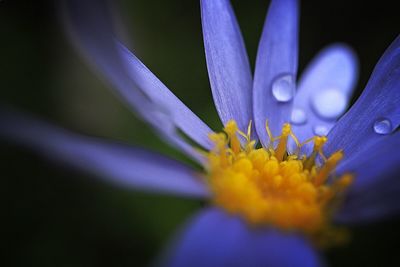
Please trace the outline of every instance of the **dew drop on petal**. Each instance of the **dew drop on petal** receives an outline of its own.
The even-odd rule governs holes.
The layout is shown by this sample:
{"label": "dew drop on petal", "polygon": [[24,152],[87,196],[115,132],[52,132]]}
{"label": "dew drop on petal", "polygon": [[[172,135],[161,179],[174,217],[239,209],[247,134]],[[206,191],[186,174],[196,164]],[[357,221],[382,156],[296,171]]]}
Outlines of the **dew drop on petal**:
{"label": "dew drop on petal", "polygon": [[272,84],[272,93],[275,99],[279,102],[286,102],[290,101],[294,97],[295,91],[295,85],[293,76],[289,74],[283,74],[285,75],[281,75],[274,79],[273,83]]}
{"label": "dew drop on petal", "polygon": [[375,132],[375,133],[379,134],[384,135],[388,134],[392,132],[392,126],[391,122],[387,119],[380,119],[375,122],[373,127]]}
{"label": "dew drop on petal", "polygon": [[302,125],[307,122],[307,117],[305,111],[303,109],[299,108],[295,108],[292,110],[291,117],[291,122],[295,125]]}
{"label": "dew drop on petal", "polygon": [[324,125],[317,125],[313,127],[313,131],[315,135],[322,136],[326,136],[329,132],[330,128],[328,126]]}
{"label": "dew drop on petal", "polygon": [[341,115],[346,109],[347,105],[347,99],[345,94],[339,90],[334,88],[330,88],[332,89],[328,89],[318,92],[312,99],[312,104],[313,108],[317,115],[325,119],[334,119]]}

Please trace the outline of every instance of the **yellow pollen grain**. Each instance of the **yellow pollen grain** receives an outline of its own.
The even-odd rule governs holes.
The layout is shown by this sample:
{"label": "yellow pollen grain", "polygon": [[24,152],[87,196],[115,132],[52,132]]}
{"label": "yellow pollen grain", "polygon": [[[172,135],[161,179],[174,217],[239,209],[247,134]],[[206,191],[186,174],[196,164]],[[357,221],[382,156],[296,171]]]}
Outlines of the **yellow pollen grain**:
{"label": "yellow pollen grain", "polygon": [[[339,151],[326,158],[322,152],[322,146],[328,141],[326,137],[314,137],[304,143],[300,144],[291,129],[290,124],[284,124],[280,136],[273,137],[267,123],[266,129],[271,141],[270,147],[264,148],[256,148],[256,142],[251,139],[251,123],[245,134],[239,130],[235,121],[229,121],[224,128],[224,132],[213,134],[209,137],[214,143],[214,149],[207,152],[208,162],[207,166],[208,174],[208,182],[213,194],[213,200],[215,204],[234,214],[239,215],[250,223],[257,225],[273,225],[284,230],[299,230],[312,235],[320,234],[323,229],[331,229],[329,223],[333,208],[342,194],[351,184],[353,180],[353,175],[345,174],[340,177],[333,177],[332,173],[343,156],[343,152]],[[301,157],[297,153],[290,156],[286,149],[289,137],[294,138],[299,152],[302,145],[312,141],[315,147],[310,155]],[[319,165],[315,162],[319,154],[324,162]],[[273,146],[274,141],[279,141],[276,147]],[[241,142],[240,136],[242,136],[246,142]],[[328,183],[332,177],[333,181]]]}

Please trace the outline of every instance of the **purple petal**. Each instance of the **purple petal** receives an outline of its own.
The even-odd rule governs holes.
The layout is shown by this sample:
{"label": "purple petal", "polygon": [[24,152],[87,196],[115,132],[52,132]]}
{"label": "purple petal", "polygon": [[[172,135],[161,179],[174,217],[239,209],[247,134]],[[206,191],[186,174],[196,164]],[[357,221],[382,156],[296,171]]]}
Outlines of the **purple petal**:
{"label": "purple petal", "polygon": [[148,98],[138,89],[131,78],[128,74],[126,69],[115,45],[112,24],[110,15],[106,5],[102,0],[97,1],[93,0],[83,1],[67,0],[62,7],[65,25],[75,44],[86,58],[91,62],[96,69],[106,76],[113,86],[119,96],[131,107],[136,111],[146,113],[145,110],[151,108],[152,104]]}
{"label": "purple petal", "polygon": [[191,169],[178,162],[150,152],[120,144],[94,138],[74,134],[39,121],[14,113],[1,112],[0,117],[0,137],[17,144],[31,148],[50,159],[90,173],[116,185],[142,190],[201,198],[208,196],[208,192],[200,177]]}
{"label": "purple petal", "polygon": [[201,0],[201,14],[206,58],[210,82],[214,100],[217,110],[221,119],[224,124],[232,119],[236,120],[240,129],[245,131],[252,117],[252,105],[251,101],[252,93],[252,80],[250,68],[244,42],[232,8],[228,0]]}
{"label": "purple petal", "polygon": [[349,190],[346,196],[346,200],[343,204],[342,208],[337,216],[337,220],[344,222],[361,222],[365,220],[374,220],[386,216],[400,213],[400,182],[399,178],[400,170],[400,154],[398,150],[400,146],[400,132],[397,132],[392,135],[384,137],[377,142],[360,150],[357,154],[344,161],[338,168],[338,173],[351,172],[355,174],[355,182]]}
{"label": "purple petal", "polygon": [[342,149],[349,155],[358,151],[368,143],[373,143],[378,141],[395,130],[400,125],[400,35],[390,46],[386,51],[377,64],[365,89],[360,97],[347,113],[342,117],[328,135],[328,141],[326,145],[326,150],[329,154],[338,149]]}
{"label": "purple petal", "polygon": [[177,127],[199,144],[207,147],[211,146],[207,139],[207,134],[212,131],[161,83],[148,69],[133,59],[132,55],[122,50],[115,38],[110,11],[104,1],[87,0],[89,1],[66,0],[62,10],[65,24],[74,43],[97,70],[107,78],[115,91],[139,116],[150,124],[168,142],[178,147],[194,159],[201,161],[201,157],[187,143],[184,138],[179,135]]}
{"label": "purple petal", "polygon": [[273,0],[270,5],[264,27],[258,50],[256,64],[253,89],[254,113],[255,123],[256,129],[261,141],[264,145],[268,145],[269,139],[265,130],[265,123],[267,119],[273,135],[279,136],[283,123],[289,122],[294,93],[298,59],[298,2],[295,0]]}
{"label": "purple petal", "polygon": [[169,258],[164,265],[177,267],[182,266],[195,266],[210,267],[217,266],[222,267],[227,266],[231,267],[250,266],[270,266],[268,267],[305,266],[310,267],[315,266],[319,266],[319,259],[316,252],[305,239],[298,235],[286,233],[285,234],[273,229],[259,229],[251,227],[236,217],[230,216],[221,210],[213,208],[202,212],[192,219],[189,225],[181,234],[169,253]]}
{"label": "purple petal", "polygon": [[[317,134],[317,129],[331,129],[335,123],[337,118],[342,115],[347,108],[357,80],[358,72],[358,64],[356,55],[348,46],[341,44],[333,44],[322,50],[312,61],[307,67],[300,79],[297,93],[294,100],[292,115],[292,122],[294,131],[300,140],[304,141]],[[305,115],[303,119],[302,115]]]}
{"label": "purple petal", "polygon": [[176,126],[192,139],[205,148],[211,149],[212,145],[208,137],[212,130],[202,121],[185,105],[147,68],[143,63],[124,46],[120,44],[120,51],[123,58],[126,62],[128,70],[132,77],[136,77],[135,81],[141,90],[142,89],[147,96],[158,105],[163,107],[167,107],[172,119]]}

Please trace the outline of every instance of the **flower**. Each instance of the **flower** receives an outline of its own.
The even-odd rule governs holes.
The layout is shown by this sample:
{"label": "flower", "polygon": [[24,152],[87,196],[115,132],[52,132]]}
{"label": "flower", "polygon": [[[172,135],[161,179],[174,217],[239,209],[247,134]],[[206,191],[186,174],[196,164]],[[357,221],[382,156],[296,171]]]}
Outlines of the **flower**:
{"label": "flower", "polygon": [[[295,95],[295,79],[297,71],[298,3],[294,0],[276,0],[271,3],[260,43],[253,81],[240,31],[228,0],[201,0],[202,21],[208,71],[215,104],[224,126],[223,132],[215,133],[170,92],[113,34],[107,8],[99,1],[71,1],[66,2],[64,13],[67,28],[78,48],[111,83],[117,94],[160,134],[165,140],[185,153],[204,168],[204,172],[200,174],[181,163],[150,152],[93,138],[83,137],[9,111],[0,113],[1,136],[41,151],[52,158],[97,175],[117,184],[155,192],[164,192],[203,199],[211,199],[214,205],[195,216],[173,245],[164,264],[175,266],[318,266],[321,260],[313,246],[341,237],[340,230],[333,226],[337,223],[354,223],[377,219],[398,212],[399,206],[396,202],[400,187],[396,177],[400,156],[396,149],[400,143],[398,132],[400,101],[400,37],[396,39],[379,61],[364,92],[351,109],[340,117],[345,110],[355,81],[357,66],[353,52],[343,45],[332,45],[321,52],[299,80],[298,91]],[[201,152],[186,141],[185,135],[202,148]]]}

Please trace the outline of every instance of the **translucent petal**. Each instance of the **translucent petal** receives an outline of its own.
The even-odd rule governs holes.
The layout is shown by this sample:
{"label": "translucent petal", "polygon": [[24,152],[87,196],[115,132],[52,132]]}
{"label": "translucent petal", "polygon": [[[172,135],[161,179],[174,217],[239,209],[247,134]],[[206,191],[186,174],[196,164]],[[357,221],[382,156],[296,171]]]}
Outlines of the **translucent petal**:
{"label": "translucent petal", "polygon": [[325,131],[316,131],[316,129],[327,129],[327,132],[332,128],[336,121],[343,113],[346,110],[356,83],[358,74],[358,64],[356,55],[350,48],[342,44],[333,44],[323,49],[310,63],[300,78],[298,90],[294,100],[294,106],[293,113],[297,110],[301,110],[305,113],[306,123],[301,124],[297,124],[293,121],[293,129],[299,139],[304,141],[316,134],[320,133],[327,134]]}

